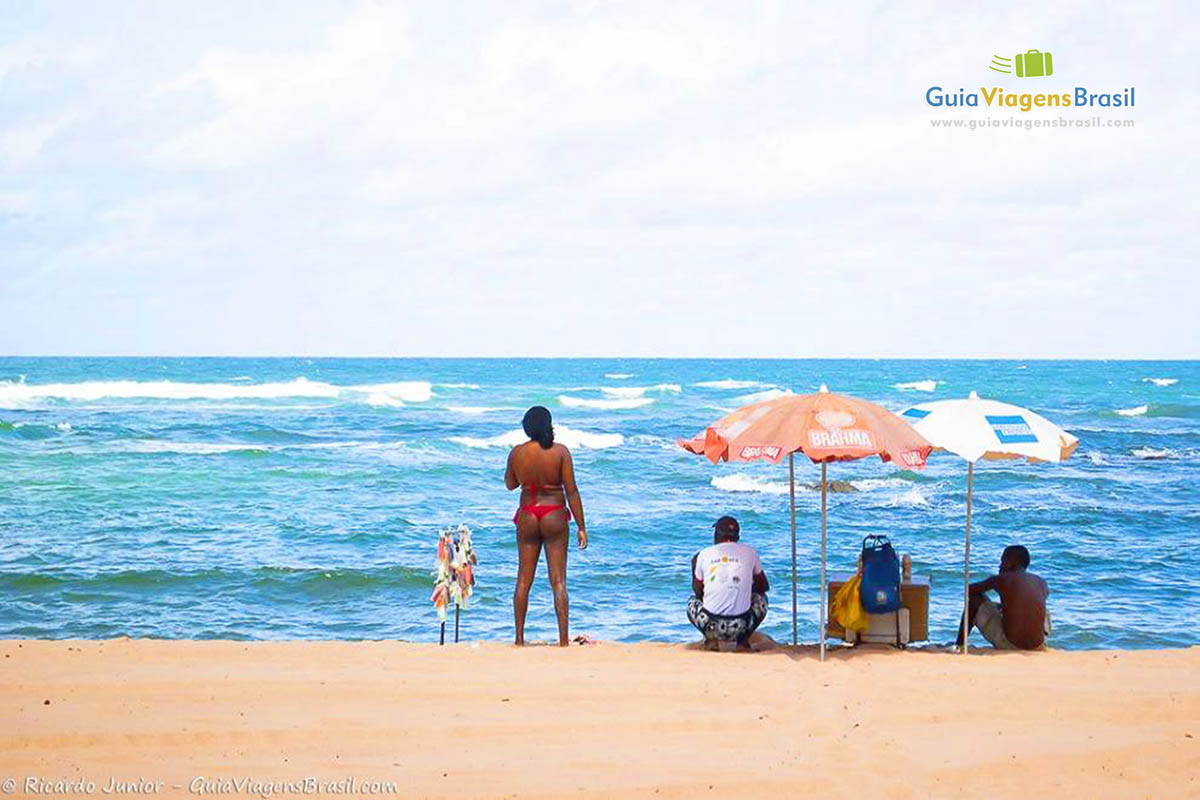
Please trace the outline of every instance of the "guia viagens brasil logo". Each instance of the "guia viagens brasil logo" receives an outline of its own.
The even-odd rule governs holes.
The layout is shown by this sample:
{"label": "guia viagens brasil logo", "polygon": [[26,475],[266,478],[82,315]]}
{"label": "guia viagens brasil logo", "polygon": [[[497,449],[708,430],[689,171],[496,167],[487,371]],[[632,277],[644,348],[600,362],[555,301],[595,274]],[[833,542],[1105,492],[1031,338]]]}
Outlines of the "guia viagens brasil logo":
{"label": "guia viagens brasil logo", "polygon": [[[1135,103],[1135,87],[1130,87],[1093,93],[1087,87],[1075,86],[1068,91],[1032,92],[1025,91],[1013,92],[999,86],[981,87],[975,92],[960,87],[957,91],[945,89],[941,86],[930,86],[925,95],[927,105],[940,108],[975,107],[985,106],[1000,109],[1010,108],[1028,112],[1035,108],[1068,108],[1133,107]],[[988,67],[991,71],[1024,79],[1044,79],[1055,75],[1055,61],[1051,52],[1033,49],[1010,56],[993,55]]]}

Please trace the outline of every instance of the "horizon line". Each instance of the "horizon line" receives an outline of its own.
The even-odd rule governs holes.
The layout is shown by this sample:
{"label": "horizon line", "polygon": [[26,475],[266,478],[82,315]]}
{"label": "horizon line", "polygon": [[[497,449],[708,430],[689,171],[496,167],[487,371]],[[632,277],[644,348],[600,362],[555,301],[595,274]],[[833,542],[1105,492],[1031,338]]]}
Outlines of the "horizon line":
{"label": "horizon line", "polygon": [[549,355],[388,355],[234,354],[104,354],[98,355],[62,354],[11,355],[0,354],[1,359],[248,359],[399,360],[500,360],[633,361],[828,361],[840,360],[857,361],[1004,361],[1027,362],[1077,361],[1122,362],[1200,362],[1200,357],[1171,357],[1037,356],[1026,357],[1014,356],[739,356],[668,355],[656,356],[589,355],[571,356]]}

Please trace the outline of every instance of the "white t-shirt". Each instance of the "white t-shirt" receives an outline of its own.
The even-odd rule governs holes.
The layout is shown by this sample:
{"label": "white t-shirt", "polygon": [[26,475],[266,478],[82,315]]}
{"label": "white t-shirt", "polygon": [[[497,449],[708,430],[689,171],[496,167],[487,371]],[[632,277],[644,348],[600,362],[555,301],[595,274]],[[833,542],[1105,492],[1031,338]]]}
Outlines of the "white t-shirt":
{"label": "white t-shirt", "polygon": [[694,577],[704,583],[703,607],[711,613],[726,616],[736,616],[747,612],[751,605],[753,576],[764,573],[757,551],[751,546],[737,542],[723,542],[706,548],[700,551],[695,563]]}

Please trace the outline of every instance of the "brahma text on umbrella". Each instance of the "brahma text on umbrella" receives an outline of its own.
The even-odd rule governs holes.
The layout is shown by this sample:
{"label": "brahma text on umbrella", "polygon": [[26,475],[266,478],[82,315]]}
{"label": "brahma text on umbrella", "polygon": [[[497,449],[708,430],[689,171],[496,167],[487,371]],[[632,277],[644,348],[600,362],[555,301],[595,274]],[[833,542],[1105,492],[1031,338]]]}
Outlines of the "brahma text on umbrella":
{"label": "brahma text on umbrella", "polygon": [[874,445],[870,433],[864,430],[854,429],[838,429],[830,431],[821,431],[813,430],[809,432],[809,441],[812,446],[818,448],[826,448],[847,446],[872,449]]}

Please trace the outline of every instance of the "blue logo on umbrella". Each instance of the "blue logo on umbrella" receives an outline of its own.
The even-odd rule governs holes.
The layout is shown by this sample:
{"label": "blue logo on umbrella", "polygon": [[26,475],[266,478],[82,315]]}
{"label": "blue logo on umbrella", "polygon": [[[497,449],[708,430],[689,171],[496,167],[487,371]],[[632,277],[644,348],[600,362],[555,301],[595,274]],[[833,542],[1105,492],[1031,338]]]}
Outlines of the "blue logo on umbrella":
{"label": "blue logo on umbrella", "polygon": [[1038,440],[1027,421],[1021,415],[987,415],[986,420],[991,426],[997,437],[1002,444],[1017,443],[1036,443]]}

